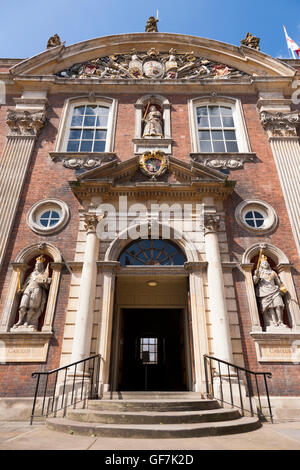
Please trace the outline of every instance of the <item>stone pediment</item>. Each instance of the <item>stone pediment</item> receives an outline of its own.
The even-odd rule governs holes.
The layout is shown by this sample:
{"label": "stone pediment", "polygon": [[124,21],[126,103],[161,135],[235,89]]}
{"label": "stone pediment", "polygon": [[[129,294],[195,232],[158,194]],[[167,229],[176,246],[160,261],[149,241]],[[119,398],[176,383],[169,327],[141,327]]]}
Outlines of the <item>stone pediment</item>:
{"label": "stone pediment", "polygon": [[[100,80],[120,79],[124,80],[144,78],[150,80],[168,79],[173,80],[185,79],[189,77],[200,78],[206,77],[212,79],[247,75],[254,76],[293,77],[297,71],[291,67],[257,50],[244,46],[239,47],[209,39],[186,35],[166,33],[131,33],[97,38],[68,46],[61,44],[15,65],[10,69],[10,73],[15,76],[37,76],[49,75],[67,78],[93,78]],[[154,51],[158,53],[156,61]]]}
{"label": "stone pediment", "polygon": [[89,170],[77,175],[77,181],[71,181],[70,184],[73,191],[80,201],[87,198],[89,194],[95,195],[100,192],[102,196],[106,193],[109,198],[113,198],[119,195],[127,195],[136,197],[140,195],[144,197],[149,197],[154,195],[158,197],[175,197],[179,196],[183,198],[199,198],[200,193],[208,193],[223,199],[232,192],[235,184],[235,181],[228,181],[226,175],[219,171],[207,167],[200,163],[190,160],[190,162],[183,161],[171,156],[168,159],[168,167],[167,171],[164,175],[157,178],[145,175],[141,169],[140,157],[136,156],[122,162],[115,160],[103,164],[99,167]]}
{"label": "stone pediment", "polygon": [[154,183],[167,183],[178,184],[195,181],[203,180],[207,181],[222,182],[226,181],[226,175],[219,171],[210,168],[200,163],[193,161],[187,162],[176,158],[172,156],[168,157],[168,171],[166,175],[156,178],[144,175],[141,170],[140,157],[136,156],[121,162],[116,159],[103,164],[99,167],[89,170],[77,175],[77,180],[82,182],[91,180],[96,181],[110,181],[114,184]]}

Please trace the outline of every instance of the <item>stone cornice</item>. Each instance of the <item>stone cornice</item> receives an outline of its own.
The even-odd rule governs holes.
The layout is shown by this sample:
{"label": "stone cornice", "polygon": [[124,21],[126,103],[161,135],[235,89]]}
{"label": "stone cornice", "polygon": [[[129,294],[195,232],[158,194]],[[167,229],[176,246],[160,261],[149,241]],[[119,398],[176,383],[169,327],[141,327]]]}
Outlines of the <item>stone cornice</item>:
{"label": "stone cornice", "polygon": [[10,129],[9,136],[32,137],[37,137],[44,125],[46,120],[46,115],[45,111],[32,112],[26,111],[20,111],[9,109],[7,113],[7,117],[6,122]]}
{"label": "stone cornice", "polygon": [[283,113],[279,112],[271,113],[263,110],[260,114],[261,122],[269,137],[297,137],[297,127],[300,121],[299,112],[293,112]]}

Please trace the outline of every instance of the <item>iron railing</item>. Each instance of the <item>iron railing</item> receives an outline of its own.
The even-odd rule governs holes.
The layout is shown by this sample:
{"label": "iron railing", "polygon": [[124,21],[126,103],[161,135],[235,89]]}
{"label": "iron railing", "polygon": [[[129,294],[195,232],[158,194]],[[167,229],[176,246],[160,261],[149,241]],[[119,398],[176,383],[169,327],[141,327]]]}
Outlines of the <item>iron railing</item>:
{"label": "iron railing", "polygon": [[[256,415],[262,420],[269,418],[272,423],[273,421],[272,410],[270,401],[270,397],[268,387],[267,378],[272,378],[271,372],[255,372],[209,355],[204,355],[204,364],[206,384],[206,392],[208,397],[218,400],[223,408],[224,403],[240,409],[243,417],[247,411],[251,416]],[[269,414],[264,413],[262,405],[262,396],[266,395],[267,403],[267,407]],[[218,392],[216,392],[216,383],[217,378],[219,383]],[[243,400],[242,385],[246,386]],[[237,399],[233,389],[235,384],[235,390],[238,390]],[[245,403],[244,398],[249,404],[249,409]],[[264,395],[260,392],[263,387]]]}
{"label": "iron railing", "polygon": [[[31,416],[30,421],[31,425],[34,418],[48,417],[52,413],[56,414],[58,411],[63,410],[63,416],[65,416],[66,408],[75,404],[91,398],[98,398],[99,394],[99,385],[100,365],[101,355],[97,354],[81,360],[56,369],[51,370],[47,372],[33,372],[32,377],[37,379]],[[41,414],[35,415],[37,398],[41,396]],[[58,381],[58,376],[61,372],[62,376]]]}

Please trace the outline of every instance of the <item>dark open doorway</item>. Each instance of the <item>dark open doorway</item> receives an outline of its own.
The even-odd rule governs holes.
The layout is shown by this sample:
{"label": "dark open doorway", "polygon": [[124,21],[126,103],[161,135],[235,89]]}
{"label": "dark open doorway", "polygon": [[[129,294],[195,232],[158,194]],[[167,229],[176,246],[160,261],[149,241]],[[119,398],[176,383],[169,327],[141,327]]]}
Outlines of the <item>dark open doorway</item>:
{"label": "dark open doorway", "polygon": [[182,391],[187,390],[186,360],[184,334],[184,309],[122,309],[121,316],[121,340],[122,348],[120,356],[119,379],[119,390],[128,391]]}

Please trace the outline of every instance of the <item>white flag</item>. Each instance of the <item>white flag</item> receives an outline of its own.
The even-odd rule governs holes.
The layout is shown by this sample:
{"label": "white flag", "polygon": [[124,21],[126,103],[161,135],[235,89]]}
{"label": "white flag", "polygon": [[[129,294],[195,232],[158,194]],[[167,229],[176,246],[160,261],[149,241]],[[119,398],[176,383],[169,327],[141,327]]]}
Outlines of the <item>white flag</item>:
{"label": "white flag", "polygon": [[300,49],[298,45],[288,36],[285,26],[283,26],[284,31],[287,43],[287,47],[291,50],[293,57],[294,58],[296,59],[294,52],[296,52],[297,56],[300,57]]}

